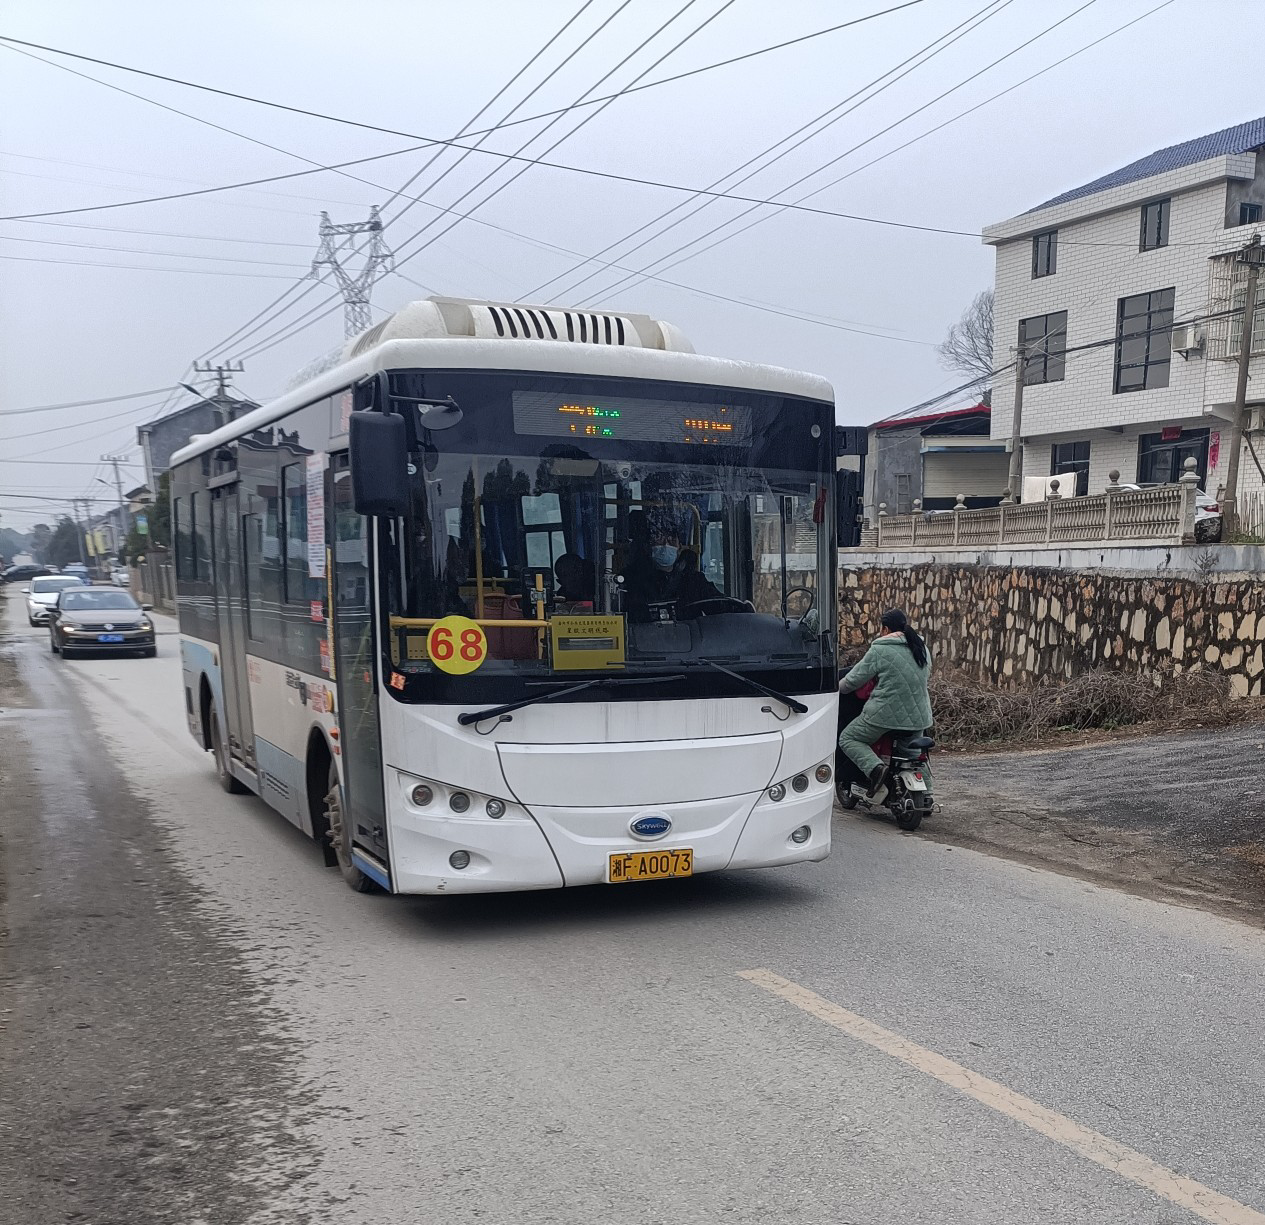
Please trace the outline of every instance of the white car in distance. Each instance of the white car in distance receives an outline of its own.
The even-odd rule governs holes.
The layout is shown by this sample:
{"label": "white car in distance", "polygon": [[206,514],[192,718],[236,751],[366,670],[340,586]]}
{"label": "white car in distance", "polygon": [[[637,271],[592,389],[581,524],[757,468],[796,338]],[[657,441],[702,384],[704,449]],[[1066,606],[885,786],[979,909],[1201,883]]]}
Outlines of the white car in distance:
{"label": "white car in distance", "polygon": [[21,589],[26,598],[29,623],[33,626],[46,624],[52,608],[56,603],[61,592],[67,588],[89,585],[77,576],[55,575],[33,578],[29,586]]}

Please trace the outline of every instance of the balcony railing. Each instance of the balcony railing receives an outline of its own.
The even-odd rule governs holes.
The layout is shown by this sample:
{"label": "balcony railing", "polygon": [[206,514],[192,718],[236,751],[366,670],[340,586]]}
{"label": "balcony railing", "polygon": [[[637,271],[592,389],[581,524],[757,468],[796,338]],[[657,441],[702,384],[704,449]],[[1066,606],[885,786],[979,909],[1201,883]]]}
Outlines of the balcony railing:
{"label": "balcony railing", "polygon": [[1122,490],[1118,485],[1118,473],[1112,473],[1112,483],[1102,495],[1060,498],[1055,480],[1051,496],[1042,502],[1020,504],[1005,502],[993,508],[967,510],[959,494],[959,504],[952,511],[890,515],[881,506],[877,520],[863,532],[861,547],[882,550],[973,550],[1003,547],[1025,548],[1110,542],[1121,544],[1177,544],[1193,542],[1198,478],[1193,471],[1194,460],[1187,460],[1187,469],[1179,483],[1141,490]]}

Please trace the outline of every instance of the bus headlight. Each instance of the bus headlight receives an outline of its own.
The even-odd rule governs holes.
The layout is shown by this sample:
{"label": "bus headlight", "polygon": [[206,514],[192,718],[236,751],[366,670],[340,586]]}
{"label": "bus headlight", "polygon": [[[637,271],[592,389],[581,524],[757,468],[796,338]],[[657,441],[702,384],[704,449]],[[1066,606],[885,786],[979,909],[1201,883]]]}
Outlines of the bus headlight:
{"label": "bus headlight", "polygon": [[816,768],[815,775],[817,781],[824,784],[830,782],[832,775],[832,769],[829,764],[823,763]]}
{"label": "bus headlight", "polygon": [[801,845],[809,840],[812,832],[810,826],[803,825],[793,830],[790,836],[793,842]]}
{"label": "bus headlight", "polygon": [[451,867],[456,870],[462,870],[469,866],[471,859],[470,853],[465,850],[456,850],[449,857],[449,862]]}
{"label": "bus headlight", "polygon": [[419,784],[414,786],[410,794],[411,803],[419,807],[425,807],[431,803],[434,797],[434,793],[431,787],[425,784]]}
{"label": "bus headlight", "polygon": [[506,808],[504,801],[496,798],[491,798],[486,803],[485,810],[488,816],[493,819],[499,819],[505,815]]}
{"label": "bus headlight", "polygon": [[809,781],[806,775],[802,774],[797,774],[792,781],[792,787],[798,794],[806,791],[809,785]]}
{"label": "bus headlight", "polygon": [[768,797],[775,802],[780,802],[786,796],[786,789],[785,785],[781,783],[777,783],[768,789]]}

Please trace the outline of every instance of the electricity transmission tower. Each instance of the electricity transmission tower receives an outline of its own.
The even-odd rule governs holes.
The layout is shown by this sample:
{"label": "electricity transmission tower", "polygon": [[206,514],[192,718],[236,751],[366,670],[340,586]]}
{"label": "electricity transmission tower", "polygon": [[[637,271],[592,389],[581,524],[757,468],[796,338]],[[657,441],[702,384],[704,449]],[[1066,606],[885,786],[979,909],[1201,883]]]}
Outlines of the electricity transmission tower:
{"label": "electricity transmission tower", "polygon": [[[319,232],[321,244],[312,266],[312,276],[318,275],[318,268],[324,264],[330,268],[343,296],[345,307],[345,336],[350,338],[367,329],[371,324],[370,293],[373,284],[381,273],[394,270],[393,258],[384,241],[378,206],[372,206],[368,222],[333,224],[327,212],[322,212]],[[339,237],[354,235],[366,232],[372,236],[365,249],[366,262],[359,274],[352,276],[339,261],[339,251],[346,243],[334,241]]]}

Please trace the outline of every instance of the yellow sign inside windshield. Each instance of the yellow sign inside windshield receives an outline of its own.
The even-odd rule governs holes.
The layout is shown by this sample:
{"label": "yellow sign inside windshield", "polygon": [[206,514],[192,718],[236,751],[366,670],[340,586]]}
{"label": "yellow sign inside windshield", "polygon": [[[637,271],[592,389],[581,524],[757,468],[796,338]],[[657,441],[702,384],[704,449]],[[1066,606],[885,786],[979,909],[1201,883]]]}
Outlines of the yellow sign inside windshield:
{"label": "yellow sign inside windshield", "polygon": [[552,664],[555,671],[624,668],[626,659],[625,636],[625,618],[621,615],[568,615],[554,615],[549,622]]}

